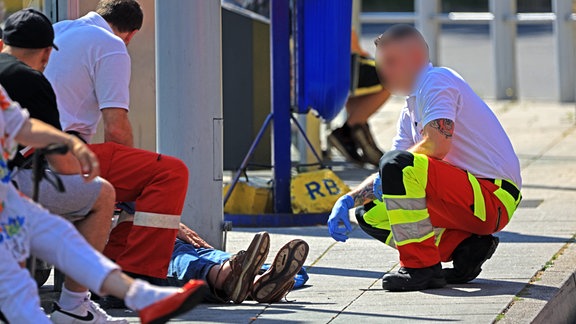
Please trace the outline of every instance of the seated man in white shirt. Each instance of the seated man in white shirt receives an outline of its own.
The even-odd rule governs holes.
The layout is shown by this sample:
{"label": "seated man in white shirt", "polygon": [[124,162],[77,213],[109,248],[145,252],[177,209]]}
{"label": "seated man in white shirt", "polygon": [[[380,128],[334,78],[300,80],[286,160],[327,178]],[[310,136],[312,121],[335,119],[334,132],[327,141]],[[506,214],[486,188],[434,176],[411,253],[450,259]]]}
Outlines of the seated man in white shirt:
{"label": "seated man in white shirt", "polygon": [[89,143],[96,132],[97,125],[103,118],[105,143],[90,145],[102,165],[102,177],[110,182],[115,188],[117,202],[135,202],[135,218],[122,219],[110,234],[110,238],[103,253],[116,262],[129,274],[152,281],[156,279],[165,279],[179,225],[188,183],[188,169],[179,159],[134,148],[132,129],[128,116],[129,107],[130,59],[127,49],[131,39],[142,26],[143,13],[139,4],[133,0],[102,0],[95,11],[74,21],[63,21],[55,24],[55,43],[59,45],[59,51],[53,51],[44,74],[51,83],[55,92],[63,130],[79,137]]}
{"label": "seated man in white shirt", "polygon": [[[508,136],[492,111],[457,73],[448,68],[432,66],[429,62],[428,47],[422,36],[414,27],[407,25],[394,25],[376,40],[377,54],[377,66],[384,77],[387,88],[394,93],[407,96],[407,106],[402,111],[392,149],[381,158],[379,173],[368,178],[359,187],[340,198],[334,207],[328,221],[329,232],[336,241],[347,241],[346,231],[351,229],[348,212],[351,207],[364,205],[368,211],[357,215],[360,227],[377,239],[398,249],[401,267],[397,273],[389,273],[383,276],[383,288],[392,291],[408,291],[442,287],[448,283],[464,283],[475,279],[480,273],[482,264],[493,255],[499,240],[490,234],[500,231],[507,225],[521,200],[521,179],[519,162]],[[454,268],[442,270],[441,263],[453,260]]]}

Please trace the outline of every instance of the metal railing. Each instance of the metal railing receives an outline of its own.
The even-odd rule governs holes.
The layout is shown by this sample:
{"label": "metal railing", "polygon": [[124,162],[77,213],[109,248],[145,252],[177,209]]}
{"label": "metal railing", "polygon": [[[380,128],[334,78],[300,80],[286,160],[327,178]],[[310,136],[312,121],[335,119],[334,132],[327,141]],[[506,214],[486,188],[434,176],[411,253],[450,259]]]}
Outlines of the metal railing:
{"label": "metal railing", "polygon": [[361,13],[360,20],[363,24],[402,23],[414,23],[421,31],[429,44],[431,60],[436,64],[438,56],[438,39],[441,24],[490,24],[491,39],[493,46],[496,92],[497,99],[517,99],[516,42],[516,26],[523,24],[553,24],[555,52],[559,88],[558,92],[559,102],[574,102],[576,98],[576,59],[575,55],[576,29],[575,25],[576,15],[573,11],[573,0],[551,0],[553,12],[537,13],[518,13],[516,9],[516,0],[489,0],[490,12],[462,12],[440,13],[440,0],[415,0],[415,12],[399,12],[389,13],[379,12]]}

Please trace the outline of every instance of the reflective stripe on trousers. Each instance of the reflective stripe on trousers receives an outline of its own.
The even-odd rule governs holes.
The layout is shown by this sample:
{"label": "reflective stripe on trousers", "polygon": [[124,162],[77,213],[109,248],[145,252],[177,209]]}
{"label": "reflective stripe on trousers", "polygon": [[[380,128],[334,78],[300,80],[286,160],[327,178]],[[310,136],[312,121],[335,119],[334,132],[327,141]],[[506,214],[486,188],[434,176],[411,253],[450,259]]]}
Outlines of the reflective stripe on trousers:
{"label": "reflective stripe on trousers", "polygon": [[[363,214],[363,218],[366,223],[375,228],[387,231],[390,231],[390,235],[386,239],[386,244],[393,248],[396,248],[396,244],[391,231],[391,228],[388,216],[388,212],[385,204],[377,200],[371,202],[375,205]],[[440,228],[434,227],[435,242],[438,247],[445,231],[445,228]]]}
{"label": "reflective stripe on trousers", "polygon": [[[474,196],[474,202],[473,209],[474,215],[482,221],[486,221],[486,212],[485,201],[480,184],[477,178],[468,172],[468,178],[472,187]],[[508,192],[502,188],[502,179],[494,179],[494,184],[499,187],[494,193],[502,203],[505,206],[508,216],[509,221],[512,218],[513,214],[516,210],[521,200],[521,194],[517,200]],[[518,188],[513,182],[509,181],[508,182]]]}
{"label": "reflective stripe on trousers", "polygon": [[158,228],[169,229],[178,229],[179,227],[181,217],[178,215],[172,215],[162,214],[143,212],[137,211],[134,216],[134,225],[139,226]]}
{"label": "reflective stripe on trousers", "polygon": [[391,228],[396,245],[401,246],[412,243],[420,243],[434,236],[434,229],[431,223],[426,205],[426,191],[428,162],[428,158],[423,155],[414,154],[413,166],[407,166],[403,168],[403,183],[406,193],[404,196],[384,194],[384,199],[390,220]]}
{"label": "reflective stripe on trousers", "polygon": [[[511,219],[513,214],[516,210],[519,204],[522,199],[522,195],[520,194],[517,200],[508,192],[502,188],[502,179],[496,179],[494,183],[499,187],[494,193],[498,198],[504,205],[506,209],[508,214],[509,220]],[[518,189],[517,185],[511,181],[507,181],[513,185]]]}

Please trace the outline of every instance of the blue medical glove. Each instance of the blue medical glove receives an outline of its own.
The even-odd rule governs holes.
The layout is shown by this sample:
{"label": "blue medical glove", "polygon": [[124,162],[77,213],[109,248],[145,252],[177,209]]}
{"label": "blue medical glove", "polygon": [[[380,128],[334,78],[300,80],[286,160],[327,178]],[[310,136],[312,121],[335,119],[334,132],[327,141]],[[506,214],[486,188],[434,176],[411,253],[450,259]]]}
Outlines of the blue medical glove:
{"label": "blue medical glove", "polygon": [[373,192],[377,200],[383,202],[383,198],[382,185],[380,174],[378,173],[373,183]]}
{"label": "blue medical glove", "polygon": [[[340,242],[344,242],[348,239],[347,232],[352,231],[352,227],[350,223],[349,216],[349,210],[354,207],[354,199],[348,195],[344,195],[338,199],[334,206],[327,222],[328,228],[329,233],[335,240]],[[344,229],[339,225],[342,223],[344,224]]]}

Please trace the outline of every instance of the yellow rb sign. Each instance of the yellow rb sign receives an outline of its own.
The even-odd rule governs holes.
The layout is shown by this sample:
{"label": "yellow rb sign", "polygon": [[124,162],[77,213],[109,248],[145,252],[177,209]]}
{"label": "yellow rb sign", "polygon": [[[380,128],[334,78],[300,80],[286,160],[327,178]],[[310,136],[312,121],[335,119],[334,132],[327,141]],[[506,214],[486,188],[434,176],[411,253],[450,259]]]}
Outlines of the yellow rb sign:
{"label": "yellow rb sign", "polygon": [[293,178],[291,184],[291,200],[293,213],[320,213],[329,212],[338,198],[350,190],[348,186],[332,171],[327,169],[317,171],[302,173]]}

